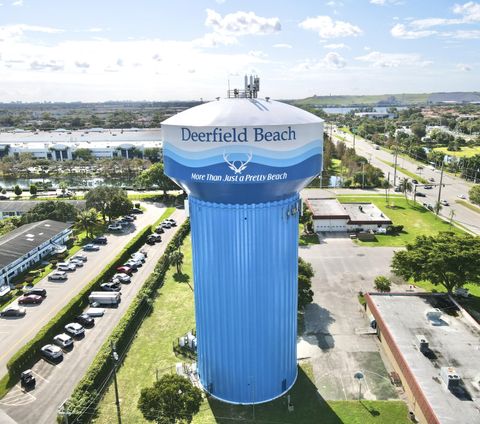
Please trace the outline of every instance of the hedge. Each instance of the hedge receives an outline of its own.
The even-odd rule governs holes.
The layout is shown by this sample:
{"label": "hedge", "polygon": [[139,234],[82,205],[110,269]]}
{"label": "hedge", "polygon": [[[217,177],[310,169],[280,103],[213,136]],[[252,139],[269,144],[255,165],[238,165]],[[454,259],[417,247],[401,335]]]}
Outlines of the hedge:
{"label": "hedge", "polygon": [[[158,293],[158,289],[162,287],[166,273],[170,266],[169,257],[172,252],[179,248],[191,229],[188,219],[179,229],[167,247],[152,273],[145,282],[119,323],[105,342],[96,356],[85,375],[75,388],[66,406],[68,411],[68,422],[80,423],[89,421],[96,406],[111,377],[113,366],[111,351],[111,344],[114,344],[119,357],[123,357],[127,351],[132,340],[146,315],[151,311],[152,301]],[[88,414],[83,413],[88,410]]]}
{"label": "hedge", "polygon": [[108,281],[116,271],[115,268],[123,263],[136,251],[145,244],[146,239],[151,233],[151,226],[148,226],[129,242],[125,248],[101,271],[99,275],[83,288],[81,292],[71,299],[69,303],[63,308],[39,331],[35,337],[14,354],[7,364],[8,374],[0,380],[0,397],[4,396],[10,387],[12,387],[19,379],[20,373],[26,369],[31,368],[40,358],[40,348],[46,344],[50,343],[53,337],[63,331],[65,325],[72,321],[73,317],[82,313],[89,303],[88,300],[89,293],[94,289],[99,288],[101,283]]}

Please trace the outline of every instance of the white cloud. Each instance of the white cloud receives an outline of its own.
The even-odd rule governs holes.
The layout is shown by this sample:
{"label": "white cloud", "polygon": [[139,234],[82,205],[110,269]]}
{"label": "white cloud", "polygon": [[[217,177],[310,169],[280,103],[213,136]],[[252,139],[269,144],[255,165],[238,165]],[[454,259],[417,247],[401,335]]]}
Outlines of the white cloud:
{"label": "white cloud", "polygon": [[420,31],[409,30],[404,24],[396,24],[390,31],[392,36],[396,38],[407,39],[415,39],[427,37],[433,35],[437,33],[437,31],[426,30]]}
{"label": "white cloud", "polygon": [[456,4],[453,9],[453,13],[463,15],[463,22],[480,22],[480,3],[470,1],[462,5]]}
{"label": "white cloud", "polygon": [[334,69],[338,69],[342,68],[346,66],[346,62],[344,58],[336,52],[330,52],[325,56],[324,61],[325,65],[329,68]]}
{"label": "white cloud", "polygon": [[12,6],[19,7],[23,6],[23,0],[16,0],[12,2]]}
{"label": "white cloud", "polygon": [[333,8],[337,7],[341,7],[344,6],[343,2],[338,0],[331,0],[327,2],[326,5]]}
{"label": "white cloud", "polygon": [[273,45],[274,48],[278,48],[291,49],[292,47],[292,45],[285,43],[278,43]]}
{"label": "white cloud", "polygon": [[341,37],[356,36],[361,35],[363,32],[359,27],[350,23],[342,21],[333,21],[331,17],[327,16],[319,16],[312,18],[307,18],[298,25],[305,30],[311,30],[317,32],[321,39],[325,39]]}
{"label": "white cloud", "polygon": [[456,65],[456,68],[462,71],[466,71],[467,72],[472,70],[472,66],[471,66],[467,64],[460,63]]}
{"label": "white cloud", "polygon": [[292,70],[294,72],[298,72],[302,73],[306,72],[323,70],[328,69],[340,69],[346,67],[346,60],[340,55],[336,52],[328,52],[322,60],[316,60],[308,59],[296,65]]}
{"label": "white cloud", "polygon": [[459,39],[480,39],[480,30],[458,30],[458,31],[447,33],[440,34],[447,37],[451,37]]}
{"label": "white cloud", "polygon": [[370,2],[371,4],[383,6],[387,4],[396,5],[400,5],[404,3],[403,0],[370,0]]}
{"label": "white cloud", "polygon": [[429,65],[433,62],[424,60],[419,54],[384,53],[375,51],[367,54],[367,55],[357,57],[354,59],[364,62],[368,63],[374,67],[378,67],[389,68],[405,66],[406,67],[424,67]]}
{"label": "white cloud", "polygon": [[75,66],[79,68],[86,69],[88,69],[90,66],[90,64],[86,62],[83,62],[75,61]]}
{"label": "white cloud", "polygon": [[278,32],[281,30],[281,25],[278,17],[268,18],[258,16],[253,12],[248,12],[240,11],[228,14],[223,17],[218,13],[211,9],[207,9],[207,17],[205,23],[206,26],[212,28],[214,32],[233,35],[237,36],[242,35],[249,35],[270,34]]}
{"label": "white cloud", "polygon": [[218,33],[214,32],[212,33],[206,33],[203,37],[196,39],[193,41],[196,46],[209,48],[210,47],[216,47],[220,45],[233,45],[239,43],[236,37],[226,34]]}
{"label": "white cloud", "polygon": [[226,1],[227,0],[215,0],[217,4],[224,4]]}
{"label": "white cloud", "polygon": [[434,27],[434,26],[447,25],[461,24],[463,21],[459,19],[432,18],[426,18],[424,19],[420,19],[411,21],[410,24],[414,29],[419,30]]}
{"label": "white cloud", "polygon": [[51,60],[52,61],[46,62],[34,61],[30,63],[30,68],[35,71],[41,71],[45,70],[56,71],[62,70],[64,69],[64,65],[55,61]]}
{"label": "white cloud", "polygon": [[57,28],[40,26],[31,25],[23,24],[16,24],[10,25],[0,26],[0,42],[9,40],[13,39],[17,39],[23,36],[27,32],[34,32],[47,33],[51,34],[63,32],[63,30]]}
{"label": "white cloud", "polygon": [[324,48],[331,49],[347,49],[349,48],[346,44],[342,43],[334,43],[332,44],[327,44],[323,45]]}
{"label": "white cloud", "polygon": [[258,58],[267,58],[268,56],[265,52],[258,50],[252,50],[250,51],[249,51],[248,55],[251,56]]}

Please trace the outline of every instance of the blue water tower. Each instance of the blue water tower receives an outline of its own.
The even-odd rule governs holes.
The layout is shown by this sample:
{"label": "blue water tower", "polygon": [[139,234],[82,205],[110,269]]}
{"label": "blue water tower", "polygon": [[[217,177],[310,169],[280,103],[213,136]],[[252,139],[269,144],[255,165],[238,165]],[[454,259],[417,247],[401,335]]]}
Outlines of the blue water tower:
{"label": "blue water tower", "polygon": [[294,384],[297,374],[296,348],[297,324],[298,223],[301,206],[298,192],[322,171],[323,121],[313,114],[287,104],[257,97],[259,82],[257,78],[246,79],[244,90],[230,90],[228,97],[194,107],[163,121],[165,172],[188,193],[192,238],[198,371],[201,383],[206,391],[222,401],[240,404],[250,404],[270,401],[284,394]]}

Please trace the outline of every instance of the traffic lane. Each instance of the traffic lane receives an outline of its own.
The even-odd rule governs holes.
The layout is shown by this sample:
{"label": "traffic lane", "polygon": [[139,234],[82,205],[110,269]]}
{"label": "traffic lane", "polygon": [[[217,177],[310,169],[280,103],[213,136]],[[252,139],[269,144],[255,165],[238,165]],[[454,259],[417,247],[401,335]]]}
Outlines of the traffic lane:
{"label": "traffic lane", "polygon": [[[68,279],[63,282],[50,282],[46,276],[35,286],[47,289],[47,296],[41,304],[35,307],[29,307],[26,316],[20,319],[0,318],[0,344],[3,348],[0,352],[0,374],[6,373],[6,365],[11,356],[15,353],[25,344],[67,304],[73,296],[79,293],[86,284],[96,277],[103,269],[124,247],[134,237],[144,228],[157,220],[166,209],[159,204],[144,204],[146,211],[136,219],[134,230],[124,234],[107,234],[108,245],[102,246],[98,252],[85,252],[88,259],[84,266],[73,272],[68,273]],[[15,327],[6,327],[5,322],[11,325],[14,321]]]}
{"label": "traffic lane", "polygon": [[[32,369],[41,379],[37,378],[37,386],[35,390],[27,392],[36,398],[32,400],[25,394],[29,405],[25,406],[14,404],[4,405],[0,399],[0,408],[19,423],[26,424],[48,424],[56,422],[57,411],[61,405],[71,394],[73,390],[85,373],[101,347],[114,328],[116,326],[145,281],[153,271],[158,261],[163,254],[167,245],[185,219],[184,211],[176,211],[172,216],[178,223],[178,227],[166,229],[162,237],[162,242],[152,246],[146,245],[144,247],[148,255],[145,263],[132,277],[132,282],[128,284],[122,284],[122,300],[117,308],[105,308],[105,315],[100,318],[95,318],[95,327],[86,330],[86,336],[77,342],[72,350],[64,355],[63,361],[57,365],[53,365],[43,360],[36,363]],[[14,392],[17,402],[22,402],[22,398],[18,399],[18,393]]]}

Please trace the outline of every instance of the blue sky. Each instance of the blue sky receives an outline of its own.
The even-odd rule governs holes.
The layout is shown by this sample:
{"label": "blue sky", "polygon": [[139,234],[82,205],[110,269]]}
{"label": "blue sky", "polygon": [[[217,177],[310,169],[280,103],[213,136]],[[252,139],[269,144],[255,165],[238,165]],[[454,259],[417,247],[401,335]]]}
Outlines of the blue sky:
{"label": "blue sky", "polygon": [[261,78],[261,95],[280,99],[335,94],[381,94],[385,93],[480,90],[480,2],[437,0],[311,0],[282,1],[188,0],[167,1],[157,0],[115,1],[0,0],[0,101],[70,101],[208,99],[224,95],[229,80],[232,87],[241,86],[244,73],[257,73]]}

